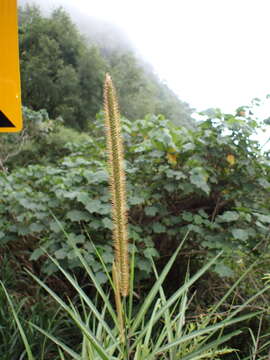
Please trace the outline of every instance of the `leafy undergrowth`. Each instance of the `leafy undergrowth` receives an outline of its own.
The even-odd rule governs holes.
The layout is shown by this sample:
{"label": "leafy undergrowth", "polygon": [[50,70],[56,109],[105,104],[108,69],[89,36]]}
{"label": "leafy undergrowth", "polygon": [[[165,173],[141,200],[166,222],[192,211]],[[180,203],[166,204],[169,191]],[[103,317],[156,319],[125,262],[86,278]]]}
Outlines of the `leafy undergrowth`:
{"label": "leafy undergrowth", "polygon": [[[150,257],[162,258],[172,253],[188,229],[191,235],[182,254],[198,260],[210,257],[223,249],[223,255],[213,270],[223,277],[232,277],[240,268],[244,268],[257,257],[268,264],[268,246],[270,221],[268,195],[270,187],[269,154],[263,154],[257,141],[251,139],[259,126],[253,119],[217,113],[198,124],[197,130],[189,130],[183,127],[177,127],[162,117],[149,116],[142,120],[133,121],[123,120],[129,209],[129,228],[130,240],[135,244],[137,269],[141,280],[151,277]],[[9,172],[0,172],[1,195],[0,209],[1,221],[0,242],[2,247],[23,242],[31,260],[36,261],[42,254],[40,246],[45,248],[58,259],[65,268],[73,269],[79,266],[73,251],[66,242],[60,228],[52,217],[52,213],[57,217],[67,233],[86,253],[95,273],[101,282],[106,279],[88,239],[92,240],[103,255],[106,264],[110,269],[113,258],[110,234],[112,223],[110,216],[111,209],[107,185],[108,179],[105,157],[105,140],[102,130],[103,122],[101,114],[96,121],[92,137],[82,137],[74,133],[73,142],[58,145],[65,148],[69,155],[58,159],[58,164],[39,165],[36,157],[32,162],[36,164],[18,167]],[[45,149],[50,146],[50,138],[61,132],[61,127],[57,127],[43,139]],[[49,275],[57,270],[54,265],[45,261],[42,268]]]}

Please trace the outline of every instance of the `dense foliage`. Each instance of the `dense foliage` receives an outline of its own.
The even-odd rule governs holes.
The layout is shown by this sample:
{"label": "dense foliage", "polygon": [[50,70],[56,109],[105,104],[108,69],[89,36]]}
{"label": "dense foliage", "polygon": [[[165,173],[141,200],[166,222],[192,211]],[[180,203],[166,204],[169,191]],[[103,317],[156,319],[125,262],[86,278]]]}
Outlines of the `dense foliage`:
{"label": "dense foliage", "polygon": [[[130,238],[135,244],[138,258],[137,265],[142,277],[149,276],[148,256],[165,255],[173,251],[188,229],[191,231],[186,249],[189,255],[198,253],[199,257],[209,256],[217,251],[224,250],[223,260],[216,264],[216,271],[223,276],[231,276],[236,263],[244,265],[250,259],[250,255],[263,256],[268,246],[270,218],[267,196],[270,186],[269,160],[267,155],[263,155],[258,142],[251,138],[258,126],[255,120],[216,112],[213,116],[203,120],[195,131],[179,127],[162,117],[149,116],[142,120],[131,121],[124,119],[125,154],[128,183]],[[67,244],[64,235],[52,215],[56,216],[65,230],[86,252],[96,272],[100,272],[100,264],[95,260],[89,238],[103,250],[105,263],[112,264],[111,224],[104,135],[102,113],[95,120],[95,134],[92,138],[74,133],[72,142],[52,144],[52,138],[58,139],[64,128],[60,124],[39,143],[44,147],[39,151],[47,156],[47,165],[41,157],[21,156],[21,165],[9,173],[1,172],[1,245],[24,241],[32,249],[36,249],[30,257],[35,261],[41,254],[39,245],[45,247],[67,266],[72,268],[78,266],[74,254]],[[58,160],[48,165],[52,148]],[[44,270],[49,273],[54,270],[51,263],[45,263]],[[22,155],[30,151],[26,143],[21,150]],[[45,118],[42,123],[44,128],[49,120]]]}

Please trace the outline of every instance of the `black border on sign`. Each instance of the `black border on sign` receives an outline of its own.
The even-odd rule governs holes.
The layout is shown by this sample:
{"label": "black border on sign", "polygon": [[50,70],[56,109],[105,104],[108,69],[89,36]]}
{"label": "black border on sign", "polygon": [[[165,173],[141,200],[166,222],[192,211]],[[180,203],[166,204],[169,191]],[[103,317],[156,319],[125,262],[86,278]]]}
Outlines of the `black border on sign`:
{"label": "black border on sign", "polygon": [[10,127],[14,128],[15,126],[7,117],[0,109],[0,128],[10,128]]}

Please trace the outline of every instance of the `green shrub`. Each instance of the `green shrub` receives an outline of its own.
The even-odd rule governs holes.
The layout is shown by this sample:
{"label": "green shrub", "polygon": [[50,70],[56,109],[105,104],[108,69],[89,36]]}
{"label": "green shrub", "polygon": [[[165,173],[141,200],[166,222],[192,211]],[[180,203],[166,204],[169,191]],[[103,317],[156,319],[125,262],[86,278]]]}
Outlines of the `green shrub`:
{"label": "green shrub", "polygon": [[[171,254],[187,230],[191,230],[185,251],[189,256],[194,254],[211,256],[223,249],[224,254],[214,268],[221,276],[232,276],[237,266],[245,267],[252,257],[265,256],[270,223],[268,195],[270,184],[270,177],[268,155],[261,152],[258,141],[251,139],[259,125],[252,119],[217,113],[199,124],[197,130],[189,130],[183,127],[177,127],[162,117],[149,116],[144,119],[131,122],[123,119],[129,212],[129,239],[135,242],[137,263],[140,278],[150,277],[149,258]],[[66,242],[58,226],[52,217],[51,212],[55,214],[67,232],[88,255],[88,261],[92,263],[96,274],[105,281],[104,275],[91,246],[86,240],[90,237],[102,253],[108,268],[112,263],[112,249],[108,242],[112,225],[110,217],[110,205],[107,187],[108,178],[105,157],[105,139],[101,130],[103,120],[101,115],[96,119],[95,137],[74,134],[74,143],[64,139],[69,130],[63,131],[63,146],[71,153],[53,165],[31,165],[5,173],[0,173],[1,196],[0,209],[1,221],[0,245],[5,246],[11,243],[24,241],[28,250],[35,250],[31,255],[32,260],[38,259],[41,254],[39,246],[43,246],[58,259],[65,268],[74,268],[79,266],[73,251]],[[45,272],[50,273],[57,269],[47,261],[44,265]],[[62,136],[59,132],[52,135],[58,140]],[[48,152],[55,147],[48,143]]]}

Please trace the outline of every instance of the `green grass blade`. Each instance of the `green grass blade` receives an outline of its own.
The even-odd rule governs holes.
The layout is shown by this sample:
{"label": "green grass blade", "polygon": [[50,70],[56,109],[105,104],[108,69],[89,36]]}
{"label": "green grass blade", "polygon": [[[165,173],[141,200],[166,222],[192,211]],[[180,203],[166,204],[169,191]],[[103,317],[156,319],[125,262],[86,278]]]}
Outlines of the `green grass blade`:
{"label": "green grass blade", "polygon": [[73,358],[71,359],[78,360],[83,360],[81,356],[78,354],[74,352],[74,351],[61,341],[57,339],[57,338],[50,334],[46,331],[42,329],[38,326],[32,323],[31,324],[32,328],[33,327],[48,338],[61,348]]}
{"label": "green grass blade", "polygon": [[241,311],[250,303],[265,292],[269,290],[270,288],[270,286],[267,286],[248,299],[245,303],[241,305],[228,316],[227,319],[229,319],[233,317]]}
{"label": "green grass blade", "polygon": [[[117,324],[117,316],[107,297],[99,283],[96,279],[96,278],[93,272],[87,263],[74,242],[70,240],[68,233],[65,230],[63,226],[56,217],[52,211],[51,213],[54,219],[57,223],[59,227],[62,231],[71,247],[75,250],[76,254],[93,282],[95,286],[95,287],[105,303],[107,304],[108,309],[115,324]],[[107,276],[112,288],[114,288],[114,286],[111,278],[104,262],[98,250],[95,246],[93,242],[91,242],[92,245],[98,257]]]}
{"label": "green grass blade", "polygon": [[65,360],[64,355],[60,348],[58,348],[60,359],[61,360]]}
{"label": "green grass blade", "polygon": [[33,355],[28,341],[25,333],[22,326],[12,302],[12,301],[2,281],[0,281],[0,283],[3,289],[6,296],[8,302],[10,306],[13,316],[18,327],[19,331],[20,334],[25,347],[28,358],[28,360],[33,360],[35,359]]}
{"label": "green grass blade", "polygon": [[92,245],[95,250],[95,252],[97,256],[98,257],[104,271],[109,281],[111,288],[114,289],[114,284],[111,276],[110,275],[106,265],[104,262],[102,257],[100,253],[92,241]]}
{"label": "green grass blade", "polygon": [[156,312],[157,312],[161,305],[161,301],[162,300],[158,299],[155,305],[150,319],[148,323],[147,330],[143,345],[147,347],[149,346],[149,343],[151,339],[151,336],[153,328],[153,321],[155,317]]}
{"label": "green grass blade", "polygon": [[134,282],[135,263],[135,242],[133,242],[132,253],[130,264],[130,278],[129,291],[128,310],[128,321],[129,325],[131,323],[133,307],[133,300]]}
{"label": "green grass blade", "polygon": [[[168,299],[166,303],[162,308],[156,315],[154,322],[155,323],[158,321],[169,308],[172,305],[187,291],[192,284],[196,281],[215,263],[217,259],[221,254],[220,252],[217,256],[210,261],[203,267],[194,275],[179,289]],[[136,337],[135,341],[134,342],[131,347],[131,349],[133,349],[145,334],[147,330],[147,325],[142,331],[141,329],[140,335]],[[154,288],[156,288],[157,283],[159,288],[154,290],[158,292],[161,285],[159,280],[155,283]],[[147,305],[148,305],[145,310],[143,314],[144,316],[146,311],[149,307],[148,303]],[[169,263],[172,260],[170,259]],[[174,254],[177,255],[177,253]]]}
{"label": "green grass blade", "polygon": [[[265,292],[270,289],[270,286],[267,286],[258,292],[250,298],[244,303],[237,307],[236,310],[232,311],[226,318],[227,322],[228,321],[234,317],[240,312],[244,310],[248,304],[254,300],[259,296]],[[205,338],[203,341],[203,343],[206,343],[211,335],[207,336],[209,337],[205,337]],[[261,314],[261,312],[257,312],[254,314]]]}
{"label": "green grass blade", "polygon": [[155,356],[159,354],[167,351],[171,348],[185,342],[193,339],[197,337],[201,336],[205,334],[211,333],[211,335],[218,330],[237,323],[251,318],[259,314],[261,314],[261,311],[256,313],[244,315],[235,319],[231,320],[225,320],[218,323],[219,324],[212,325],[204,329],[194,331],[189,334],[183,336],[173,342],[153,351],[153,356]]}
{"label": "green grass blade", "polygon": [[200,359],[205,352],[213,348],[225,343],[231,339],[232,338],[241,334],[242,332],[241,330],[237,330],[233,332],[232,332],[229,334],[221,337],[204,346],[197,351],[191,353],[181,358],[181,360],[196,360]]}
{"label": "green grass blade", "polygon": [[147,311],[151,305],[155,297],[159,291],[160,286],[161,286],[164,281],[174,262],[188,235],[188,232],[186,235],[179,246],[166,265],[162,271],[158,279],[150,291],[142,305],[138,313],[135,318],[131,327],[129,330],[129,336],[132,337],[134,333],[142,322]]}
{"label": "green grass blade", "polygon": [[[102,325],[107,332],[110,337],[112,338],[113,342],[117,343],[117,341],[108,325],[107,324],[104,320],[102,314],[98,311],[96,307],[93,303],[85,293],[74,278],[66,271],[62,268],[60,264],[55,259],[50,256],[49,255],[50,258],[53,262],[59,269],[74,288],[76,291],[89,307],[93,313],[94,315]],[[109,303],[109,299],[106,299],[106,305],[108,306]]]}
{"label": "green grass blade", "polygon": [[218,303],[214,306],[209,314],[209,316],[210,316],[215,313],[216,313],[218,309],[231,294],[238,285],[247,275],[252,269],[256,264],[258,262],[256,262],[252,264],[234,283],[221,299]]}
{"label": "green grass blade", "polygon": [[187,291],[215,262],[220,257],[221,253],[220,253],[205,265],[195,274],[182,285],[167,301],[160,311],[157,315],[157,318],[160,318],[167,309],[174,303],[179,299],[179,297]]}
{"label": "green grass blade", "polygon": [[50,294],[52,298],[54,298],[62,308],[66,311],[76,324],[78,326],[81,331],[91,342],[96,350],[99,354],[102,360],[109,360],[109,358],[106,352],[90,330],[81,320],[59,296],[55,293],[44,283],[38,278],[30,272],[26,270],[29,275]]}
{"label": "green grass blade", "polygon": [[[173,342],[174,338],[172,328],[172,314],[171,316],[168,308],[164,313],[165,327],[166,332],[167,336],[168,342]],[[161,302],[162,306],[165,306],[167,302],[164,291],[162,286],[160,286],[159,291]],[[152,258],[151,257],[152,262],[152,266],[154,270],[154,273],[156,277],[157,280],[158,278],[158,274],[154,263]],[[175,354],[172,348],[169,350],[170,356],[170,360],[173,360]],[[152,323],[151,326],[153,326]]]}
{"label": "green grass blade", "polygon": [[186,289],[182,296],[179,310],[179,314],[176,318],[176,336],[179,337],[182,335],[183,329],[185,322],[185,316],[187,307],[188,297],[188,289]]}
{"label": "green grass blade", "polygon": [[[182,336],[182,333],[185,322],[185,315],[187,300],[187,290],[182,296],[178,313],[178,315],[172,318],[171,314],[171,328],[176,330],[175,334],[175,338]],[[156,348],[160,347],[166,337],[166,332],[164,328],[163,329],[160,334],[156,341]],[[176,314],[175,313],[177,306],[173,308],[172,314],[174,314]]]}
{"label": "green grass blade", "polygon": [[78,248],[74,245],[74,250],[75,250],[78,257],[86,271],[93,283],[95,287],[102,299],[106,305],[111,316],[115,324],[117,324],[117,316],[110,302],[109,300],[108,302],[108,297],[103,290],[99,282],[97,281],[95,276],[93,272],[89,266],[86,261],[83,257]]}

